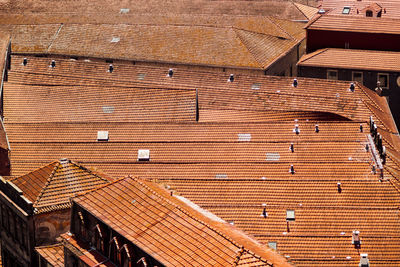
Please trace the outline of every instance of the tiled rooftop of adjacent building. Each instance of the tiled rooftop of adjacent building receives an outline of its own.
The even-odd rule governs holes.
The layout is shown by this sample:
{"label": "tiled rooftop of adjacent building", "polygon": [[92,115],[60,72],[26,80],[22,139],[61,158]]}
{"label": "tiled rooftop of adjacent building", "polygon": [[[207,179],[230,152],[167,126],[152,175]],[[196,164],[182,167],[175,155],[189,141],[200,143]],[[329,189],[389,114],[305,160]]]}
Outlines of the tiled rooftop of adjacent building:
{"label": "tiled rooftop of adjacent building", "polygon": [[96,15],[85,20],[79,17],[72,22],[54,21],[46,16],[41,20],[30,15],[23,16],[3,15],[0,19],[0,30],[12,34],[12,53],[53,54],[152,62],[162,62],[219,67],[248,68],[263,70],[268,68],[277,60],[286,55],[288,51],[297,45],[305,38],[304,24],[271,17],[241,16],[226,18],[222,17],[201,15],[191,16],[164,15],[154,20],[154,15],[131,16],[125,17],[116,23],[114,16],[108,20],[106,16],[101,16],[96,20]]}
{"label": "tiled rooftop of adjacent building", "polygon": [[299,66],[309,66],[331,68],[353,69],[364,70],[376,70],[396,72],[400,72],[400,52],[383,51],[361,50],[347,49],[327,48],[325,49],[321,49],[309,54],[303,56],[298,63]]}
{"label": "tiled rooftop of adjacent building", "polygon": [[40,256],[41,257],[45,259],[51,266],[56,267],[61,267],[65,266],[64,263],[64,246],[61,244],[54,244],[56,245],[52,245],[37,247],[35,249]]}
{"label": "tiled rooftop of adjacent building", "polygon": [[86,194],[76,197],[73,201],[87,210],[111,228],[145,251],[161,263],[167,266],[210,265],[215,266],[225,266],[238,264],[248,266],[291,266],[284,257],[251,238],[246,236],[234,227],[214,215],[210,214],[186,199],[179,197],[171,196],[169,192],[150,182],[143,181],[135,178],[128,177]]}
{"label": "tiled rooftop of adjacent building", "polygon": [[27,199],[33,203],[33,207],[36,214],[61,209],[69,208],[71,205],[70,198],[77,194],[96,188],[96,187],[110,182],[113,180],[104,174],[100,175],[93,171],[86,169],[86,168],[67,159],[61,159],[63,160],[53,162],[49,164],[22,176],[13,178],[9,180],[19,188]]}
{"label": "tiled rooftop of adjacent building", "polygon": [[387,18],[379,17],[363,17],[353,16],[345,17],[342,15],[333,15],[329,14],[315,16],[307,25],[306,28],[312,30],[342,31],[345,32],[354,32],[373,33],[392,34],[396,35],[400,34],[400,19]]}

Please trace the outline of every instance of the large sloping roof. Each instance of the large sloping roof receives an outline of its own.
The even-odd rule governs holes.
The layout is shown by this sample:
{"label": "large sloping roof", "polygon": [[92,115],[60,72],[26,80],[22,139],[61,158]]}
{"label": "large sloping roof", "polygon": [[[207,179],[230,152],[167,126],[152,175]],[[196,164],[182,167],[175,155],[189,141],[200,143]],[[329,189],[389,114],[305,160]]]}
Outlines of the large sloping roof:
{"label": "large sloping roof", "polygon": [[400,52],[383,51],[361,50],[347,49],[328,48],[324,49],[321,49],[309,54],[305,55],[299,60],[298,65],[303,66],[323,67],[330,68],[356,69],[363,70],[375,70],[396,72],[400,72]]}
{"label": "large sloping roof", "polygon": [[238,262],[244,265],[242,261],[250,261],[249,266],[261,265],[274,266],[292,266],[284,258],[272,250],[262,245],[214,215],[207,212],[188,200],[178,197],[171,196],[168,192],[149,182],[127,177],[102,188],[74,198],[73,201],[84,208],[117,232],[123,233],[123,236],[160,262],[167,266],[208,265],[229,266]]}
{"label": "large sloping roof", "polygon": [[42,24],[33,19],[22,18],[23,23],[14,18],[3,17],[0,21],[0,29],[10,33],[13,39],[12,48],[14,53],[27,53],[72,55],[77,56],[120,59],[140,61],[165,62],[182,64],[247,68],[266,69],[279,58],[283,56],[305,38],[305,32],[300,23],[267,17],[260,17],[242,16],[230,18],[199,16],[182,16],[172,15],[158,18],[154,21],[154,16],[133,17],[125,23],[96,22],[88,23],[46,23]]}
{"label": "large sloping roof", "polygon": [[327,14],[316,16],[306,27],[307,29],[314,30],[324,30],[333,31],[354,32],[373,33],[392,34],[400,34],[400,19],[383,18],[367,17],[363,17],[351,16],[347,17],[339,15],[333,15]]}
{"label": "large sloping roof", "polygon": [[[276,241],[278,250],[298,266],[345,266],[358,264],[359,256],[351,243],[351,231],[360,229],[363,244],[360,253],[369,253],[370,263],[398,265],[399,244],[397,208],[400,187],[399,138],[386,101],[371,90],[357,84],[353,93],[349,90],[350,82],[299,78],[297,87],[292,86],[293,78],[283,77],[253,76],[234,73],[234,82],[228,82],[230,73],[217,73],[174,68],[173,78],[167,77],[168,67],[150,67],[114,62],[114,71],[107,74],[108,64],[100,61],[73,60],[56,58],[56,68],[49,67],[52,58],[27,57],[28,65],[21,65],[23,56],[13,56],[9,80],[5,86],[4,111],[5,127],[11,145],[11,165],[13,174],[21,174],[61,157],[67,157],[86,166],[99,169],[116,177],[132,174],[157,181],[177,195],[189,198],[264,243]],[[377,124],[387,151],[387,158],[382,177],[371,148],[368,122],[371,116]],[[143,98],[146,104],[138,108],[138,101],[131,103],[116,95],[122,105],[111,104],[103,111],[102,106],[96,107],[96,102],[102,103],[114,95],[106,90],[125,92],[131,98],[129,91],[142,92],[151,91],[157,97],[165,93],[166,98]],[[175,110],[176,101],[168,94],[173,91],[185,96],[184,108]],[[285,214],[287,209],[295,210],[296,220],[290,223],[288,233]],[[149,149],[150,161],[138,161],[139,149]],[[97,141],[97,131],[108,131],[109,141]],[[126,115],[115,120],[108,118],[111,109],[115,114],[124,111]],[[262,204],[266,204],[267,218],[262,217]],[[342,193],[337,192],[337,182],[342,182]],[[16,105],[31,116],[22,116]],[[382,225],[390,230],[385,232],[375,225]],[[85,98],[78,90],[84,90],[89,97]],[[42,107],[30,104],[41,101]],[[292,164],[295,174],[289,172]],[[296,124],[300,134],[295,133]]]}
{"label": "large sloping roof", "polygon": [[92,171],[89,170],[80,165],[65,159],[51,163],[47,165],[20,177],[12,178],[10,181],[16,185],[21,189],[25,197],[33,203],[34,211],[36,214],[71,207],[70,198],[76,194],[79,193],[96,188],[97,186],[105,184],[112,180],[105,175],[101,176]]}

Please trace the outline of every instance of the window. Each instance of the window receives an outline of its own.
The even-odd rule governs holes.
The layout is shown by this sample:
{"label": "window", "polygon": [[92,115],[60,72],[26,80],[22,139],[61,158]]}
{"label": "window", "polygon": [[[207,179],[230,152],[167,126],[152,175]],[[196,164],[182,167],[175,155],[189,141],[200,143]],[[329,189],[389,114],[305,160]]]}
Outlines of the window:
{"label": "window", "polygon": [[366,13],[366,17],[373,17],[373,12],[371,10],[367,10]]}
{"label": "window", "polygon": [[96,251],[97,250],[104,254],[105,250],[104,241],[105,237],[104,232],[99,224],[96,224],[94,231],[94,243],[96,247]]}
{"label": "window", "polygon": [[269,249],[270,248],[276,250],[277,248],[277,242],[273,241],[272,241],[268,242]]}
{"label": "window", "polygon": [[380,86],[383,88],[384,88],[388,89],[389,87],[389,74],[382,73],[378,73],[378,81],[380,82]]}
{"label": "window", "polygon": [[361,72],[357,72],[353,71],[352,74],[352,80],[361,84],[363,84],[363,73]]}
{"label": "window", "polygon": [[350,12],[350,7],[347,7],[347,6],[343,8],[342,14],[349,14]]}
{"label": "window", "polygon": [[333,80],[337,80],[338,78],[338,71],[336,70],[327,70],[327,79]]}
{"label": "window", "polygon": [[82,212],[80,211],[77,213],[78,217],[79,218],[77,218],[79,222],[79,233],[81,237],[82,238],[86,240],[87,239],[86,222],[86,221]]}
{"label": "window", "polygon": [[133,266],[132,261],[132,253],[130,249],[127,244],[124,244],[121,249],[122,250],[121,253],[122,266],[125,267],[129,267]]}
{"label": "window", "polygon": [[120,247],[119,242],[117,238],[118,237],[115,237],[111,239],[110,243],[110,247],[109,252],[110,250],[109,259],[112,261],[117,264],[119,264],[121,259],[120,252]]}

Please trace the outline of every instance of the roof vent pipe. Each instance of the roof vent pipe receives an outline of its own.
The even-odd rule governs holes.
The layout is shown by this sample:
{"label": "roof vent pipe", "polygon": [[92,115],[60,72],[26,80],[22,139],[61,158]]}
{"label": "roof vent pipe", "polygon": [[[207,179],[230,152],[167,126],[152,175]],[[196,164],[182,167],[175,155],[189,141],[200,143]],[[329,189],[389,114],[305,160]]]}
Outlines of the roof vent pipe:
{"label": "roof vent pipe", "polygon": [[299,132],[299,127],[296,123],[294,130],[293,131],[298,135],[300,131]]}
{"label": "roof vent pipe", "polygon": [[290,145],[290,150],[293,154],[294,150],[294,145],[292,142]]}
{"label": "roof vent pipe", "polygon": [[361,248],[361,244],[360,235],[359,237],[360,232],[358,230],[354,230],[352,233],[352,243],[356,249],[360,249]]}
{"label": "roof vent pipe", "polygon": [[291,164],[289,172],[292,174],[295,174],[294,166],[292,165]]}
{"label": "roof vent pipe", "polygon": [[364,125],[360,124],[360,132],[363,132],[363,126]]}
{"label": "roof vent pipe", "polygon": [[168,75],[167,76],[171,78],[172,78],[172,77],[174,73],[173,69],[171,67],[168,72]]}
{"label": "roof vent pipe", "polygon": [[228,81],[229,82],[233,82],[234,80],[234,74],[230,74]]}
{"label": "roof vent pipe", "polygon": [[318,133],[319,133],[319,125],[317,125],[319,124],[315,125],[315,132]]}
{"label": "roof vent pipe", "polygon": [[339,182],[338,181],[337,186],[338,193],[341,193],[342,192],[341,183]]}
{"label": "roof vent pipe", "polygon": [[55,60],[52,60],[51,63],[50,67],[51,66],[53,68],[55,68],[56,64]]}
{"label": "roof vent pipe", "polygon": [[295,87],[299,86],[298,85],[298,82],[296,78],[295,80],[294,78],[292,86]]}
{"label": "roof vent pipe", "polygon": [[27,58],[24,58],[23,61],[23,65],[26,66],[28,62]]}
{"label": "roof vent pipe", "polygon": [[353,92],[354,92],[355,88],[355,84],[354,83],[350,83],[350,91]]}
{"label": "roof vent pipe", "polygon": [[113,65],[111,63],[109,66],[108,72],[112,73],[114,69]]}

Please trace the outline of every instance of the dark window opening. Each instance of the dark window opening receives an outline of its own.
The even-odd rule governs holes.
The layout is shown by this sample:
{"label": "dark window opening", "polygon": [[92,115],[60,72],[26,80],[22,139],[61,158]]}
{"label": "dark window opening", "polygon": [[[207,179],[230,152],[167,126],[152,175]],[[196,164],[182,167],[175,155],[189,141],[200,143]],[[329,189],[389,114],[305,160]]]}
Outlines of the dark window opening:
{"label": "dark window opening", "polygon": [[366,13],[366,17],[373,17],[373,12],[371,10],[367,10]]}

